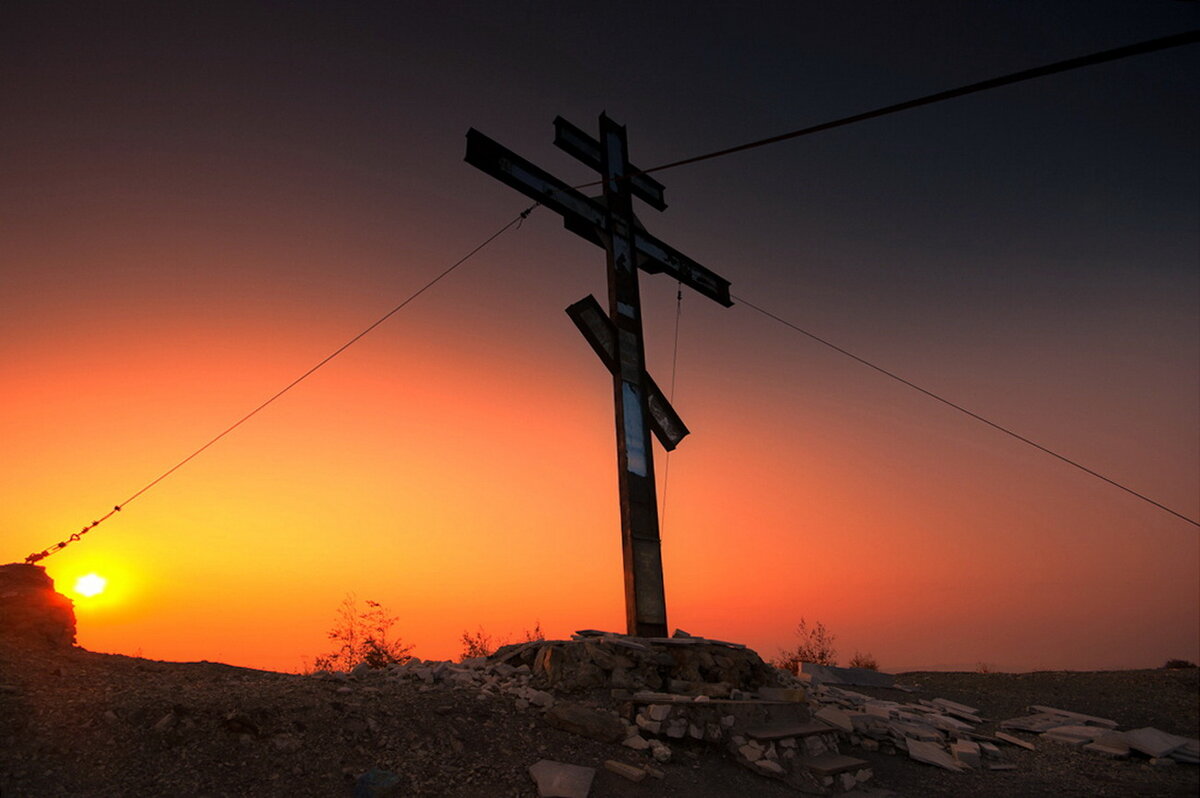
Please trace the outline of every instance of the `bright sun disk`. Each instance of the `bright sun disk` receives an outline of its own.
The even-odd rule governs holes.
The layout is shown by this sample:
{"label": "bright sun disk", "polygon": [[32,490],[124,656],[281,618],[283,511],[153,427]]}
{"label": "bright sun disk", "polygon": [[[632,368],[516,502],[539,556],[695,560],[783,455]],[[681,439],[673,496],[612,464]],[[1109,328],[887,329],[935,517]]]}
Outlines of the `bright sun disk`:
{"label": "bright sun disk", "polygon": [[93,597],[104,591],[107,581],[105,578],[94,573],[89,573],[78,578],[75,583],[74,591],[80,595],[87,597]]}

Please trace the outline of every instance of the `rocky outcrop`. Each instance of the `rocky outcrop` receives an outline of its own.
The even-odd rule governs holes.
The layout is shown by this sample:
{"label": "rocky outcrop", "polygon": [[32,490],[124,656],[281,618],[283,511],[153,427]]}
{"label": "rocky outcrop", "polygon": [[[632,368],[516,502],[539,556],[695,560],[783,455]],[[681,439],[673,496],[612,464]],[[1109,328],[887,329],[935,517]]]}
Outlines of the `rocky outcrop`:
{"label": "rocky outcrop", "polygon": [[72,601],[54,590],[53,581],[42,566],[15,563],[0,566],[0,638],[58,648],[72,647],[75,643],[76,624]]}

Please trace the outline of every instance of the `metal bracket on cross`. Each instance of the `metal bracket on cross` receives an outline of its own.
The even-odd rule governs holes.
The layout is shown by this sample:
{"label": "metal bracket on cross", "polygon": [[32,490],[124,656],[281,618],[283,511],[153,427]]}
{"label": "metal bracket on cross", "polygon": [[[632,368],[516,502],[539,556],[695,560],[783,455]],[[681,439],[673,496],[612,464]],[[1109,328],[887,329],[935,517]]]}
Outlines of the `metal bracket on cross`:
{"label": "metal bracket on cross", "polygon": [[629,634],[659,638],[667,634],[666,608],[652,452],[651,432],[671,451],[689,431],[645,370],[638,270],[666,274],[724,306],[731,306],[729,282],[651,235],[638,222],[631,207],[634,196],[660,211],[666,209],[662,185],[629,163],[626,130],[601,113],[598,140],[560,117],[555,119],[555,145],[602,175],[603,196],[592,199],[474,129],[468,131],[465,161],[563,216],[564,227],[606,250],[610,310],[606,315],[592,295],[570,306],[566,311],[613,376],[627,625]]}

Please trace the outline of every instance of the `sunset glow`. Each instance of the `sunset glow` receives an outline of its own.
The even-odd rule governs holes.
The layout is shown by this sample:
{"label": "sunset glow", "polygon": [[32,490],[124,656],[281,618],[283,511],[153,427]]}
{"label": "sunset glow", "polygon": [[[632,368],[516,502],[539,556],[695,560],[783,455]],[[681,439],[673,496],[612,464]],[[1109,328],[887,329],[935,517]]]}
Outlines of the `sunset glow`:
{"label": "sunset glow", "polygon": [[80,577],[75,581],[74,588],[74,592],[79,595],[88,598],[96,596],[103,592],[107,585],[107,580],[103,577],[94,573],[89,573]]}
{"label": "sunset glow", "polygon": [[[1196,4],[1164,3],[1042,12],[1038,4],[941,4],[952,23],[887,2],[850,14],[838,4],[701,4],[703,13],[628,3],[629,24],[608,25],[597,5],[553,4],[521,16],[484,2],[416,14],[404,3],[299,13],[198,3],[124,12],[93,4],[19,4],[29,23],[1,26],[0,183],[0,539],[5,563],[46,549],[123,503],[122,509],[41,565],[77,603],[79,644],[94,650],[294,671],[321,653],[345,595],[379,602],[398,618],[393,631],[422,658],[457,657],[464,629],[515,638],[538,622],[549,638],[588,628],[625,631],[612,379],[563,310],[591,293],[606,305],[605,253],[541,207],[258,415],[159,482],[155,480],[455,263],[531,203],[462,160],[470,126],[576,186],[598,175],[552,144],[557,114],[594,133],[601,110],[629,128],[630,161],[645,168],[1000,75],[1191,28]],[[1196,527],[876,372],[749,308],[749,302],[1196,519],[1200,517],[1200,150],[1199,46],[1057,75],[660,173],[669,210],[636,209],[647,230],[731,281],[735,305],[726,309],[660,274],[640,275],[648,370],[692,432],[667,459],[655,443],[669,626],[776,654],[802,617],[834,632],[843,663],[857,649],[887,668],[1111,668],[1200,659],[1200,538]]]}

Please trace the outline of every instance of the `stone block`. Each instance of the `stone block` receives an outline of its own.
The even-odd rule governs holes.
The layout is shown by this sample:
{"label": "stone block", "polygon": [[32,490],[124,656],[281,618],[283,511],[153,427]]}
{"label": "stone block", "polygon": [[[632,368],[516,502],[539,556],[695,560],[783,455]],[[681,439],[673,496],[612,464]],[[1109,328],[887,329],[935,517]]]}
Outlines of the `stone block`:
{"label": "stone block", "polygon": [[950,749],[952,754],[959,762],[968,767],[975,769],[979,768],[981,763],[981,750],[979,744],[968,740],[957,740],[951,744]]}
{"label": "stone block", "polygon": [[605,769],[617,774],[633,782],[641,782],[647,775],[646,771],[642,768],[614,760],[605,760],[604,765]]}
{"label": "stone block", "polygon": [[650,746],[649,742],[640,735],[636,734],[627,738],[623,741],[622,745],[638,751],[647,750]]}
{"label": "stone block", "polygon": [[543,759],[527,768],[537,786],[539,798],[587,798],[595,773],[593,768],[580,766]]}

